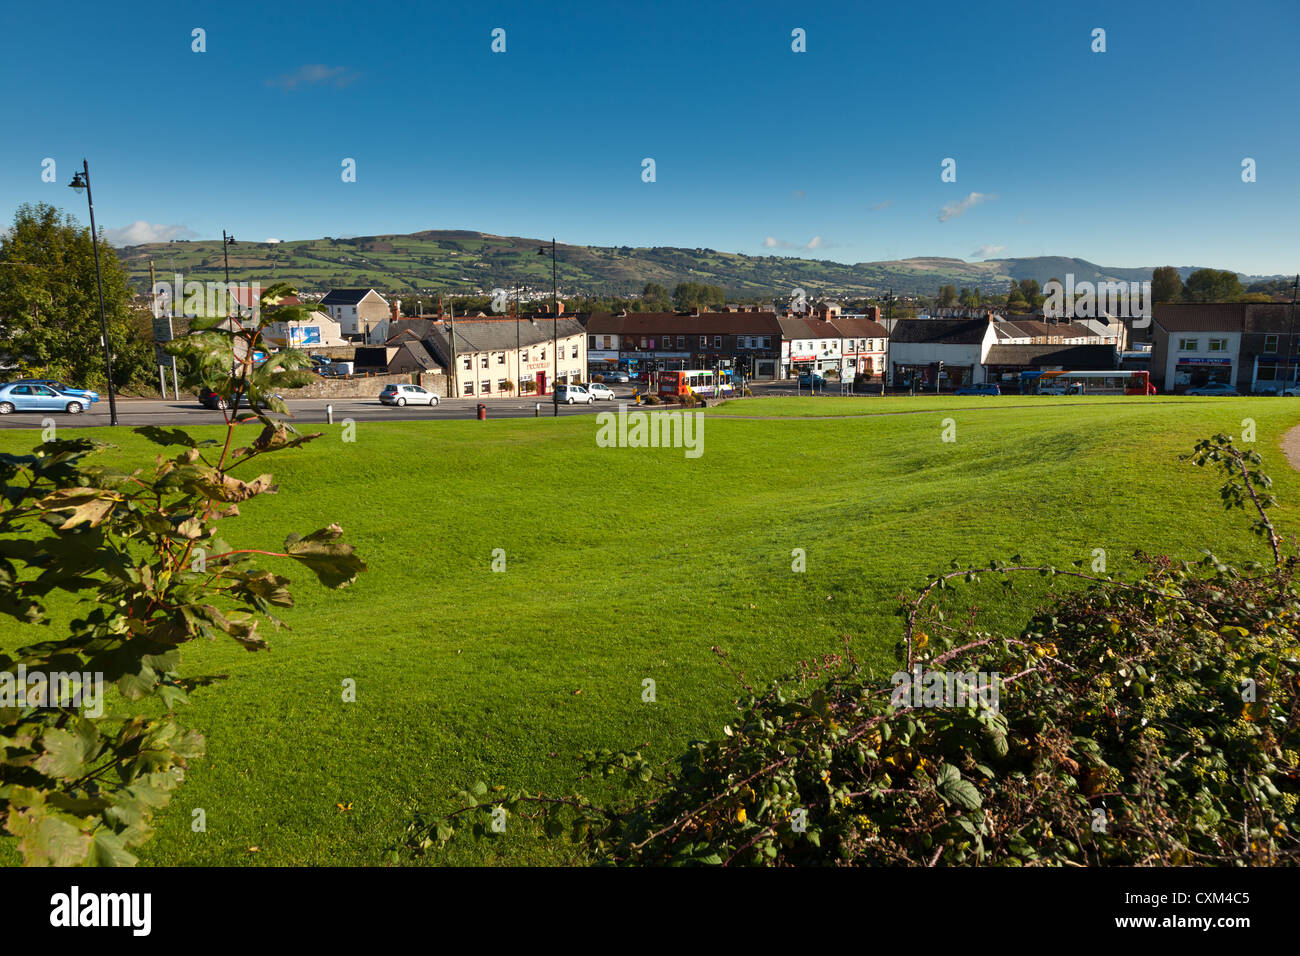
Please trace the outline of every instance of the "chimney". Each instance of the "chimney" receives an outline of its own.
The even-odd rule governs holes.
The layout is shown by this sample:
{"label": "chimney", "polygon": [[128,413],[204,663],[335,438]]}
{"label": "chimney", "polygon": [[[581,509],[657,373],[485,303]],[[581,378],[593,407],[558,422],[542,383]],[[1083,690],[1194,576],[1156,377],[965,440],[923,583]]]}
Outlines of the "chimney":
{"label": "chimney", "polygon": [[401,300],[396,298],[390,305],[390,313],[392,321],[397,322],[401,317]]}
{"label": "chimney", "polygon": [[439,320],[443,319],[444,315],[443,303],[441,295],[440,297],[439,295],[437,305],[437,317]]}
{"label": "chimney", "polygon": [[692,307],[691,313],[690,313],[692,317],[699,317],[701,314],[701,307],[697,304]]}

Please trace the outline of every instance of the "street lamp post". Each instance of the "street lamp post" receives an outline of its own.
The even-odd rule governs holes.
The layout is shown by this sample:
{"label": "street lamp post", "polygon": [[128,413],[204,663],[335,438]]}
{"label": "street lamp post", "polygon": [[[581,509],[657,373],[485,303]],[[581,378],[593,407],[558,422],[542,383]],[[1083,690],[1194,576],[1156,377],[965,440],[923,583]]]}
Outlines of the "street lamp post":
{"label": "street lamp post", "polygon": [[[550,250],[553,270],[553,301],[552,305],[553,325],[553,380],[552,385],[553,407],[553,417],[558,417],[558,331],[558,292],[556,258],[556,242],[553,236]],[[547,251],[544,246],[539,248],[538,254],[544,256]]]}
{"label": "street lamp post", "polygon": [[[228,246],[236,244],[235,239],[232,235],[227,235],[223,228],[223,252],[227,303],[229,303],[230,289],[228,251]],[[237,300],[236,304],[238,310],[240,305]],[[240,314],[242,318],[242,310]]]}
{"label": "street lamp post", "polygon": [[102,286],[102,279],[90,182],[87,160],[83,158],[83,170],[76,173],[70,187],[79,192],[84,189],[87,195],[91,227],[92,245],[94,252],[97,286],[100,311],[102,340],[107,377],[107,385],[110,413],[110,424],[114,426],[118,424],[112,371],[111,354]]}

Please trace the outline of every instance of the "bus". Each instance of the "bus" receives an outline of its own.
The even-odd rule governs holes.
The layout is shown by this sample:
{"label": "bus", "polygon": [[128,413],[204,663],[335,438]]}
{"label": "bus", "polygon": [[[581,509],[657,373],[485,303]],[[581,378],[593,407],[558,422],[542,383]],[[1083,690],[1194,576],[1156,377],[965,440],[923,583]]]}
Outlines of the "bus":
{"label": "bus", "polygon": [[1149,371],[1123,370],[1096,371],[1023,371],[1020,375],[1021,394],[1054,395],[1078,394],[1101,395],[1155,395],[1155,388],[1149,384]]}
{"label": "bus", "polygon": [[665,370],[658,372],[658,381],[657,392],[660,398],[667,400],[677,399],[684,395],[691,394],[701,397],[731,396],[734,392],[732,369],[710,370],[696,370]]}

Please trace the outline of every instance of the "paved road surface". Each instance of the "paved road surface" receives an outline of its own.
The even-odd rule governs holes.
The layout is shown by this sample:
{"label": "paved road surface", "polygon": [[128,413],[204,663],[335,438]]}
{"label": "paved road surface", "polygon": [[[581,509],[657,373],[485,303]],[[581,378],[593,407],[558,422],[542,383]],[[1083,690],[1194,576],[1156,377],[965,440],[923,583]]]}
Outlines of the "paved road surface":
{"label": "paved road surface", "polygon": [[[347,418],[359,421],[474,419],[478,402],[472,398],[443,398],[438,406],[432,408],[411,406],[401,408],[386,406],[374,398],[293,399],[287,402],[294,422],[322,423],[327,420],[326,406],[332,405],[335,423]],[[134,427],[149,424],[177,426],[225,423],[221,412],[200,407],[195,400],[120,399],[117,404],[119,426]],[[103,399],[86,412],[76,416],[50,412],[16,412],[0,418],[0,428],[40,428],[43,418],[50,417],[59,425],[69,427],[109,425],[110,418],[107,400]],[[536,400],[492,399],[484,402],[489,417],[534,417]],[[560,416],[580,415],[617,408],[617,404],[606,401],[591,405],[560,406]],[[550,401],[543,401],[540,414],[552,418],[553,412]],[[618,398],[631,402],[630,391]]]}

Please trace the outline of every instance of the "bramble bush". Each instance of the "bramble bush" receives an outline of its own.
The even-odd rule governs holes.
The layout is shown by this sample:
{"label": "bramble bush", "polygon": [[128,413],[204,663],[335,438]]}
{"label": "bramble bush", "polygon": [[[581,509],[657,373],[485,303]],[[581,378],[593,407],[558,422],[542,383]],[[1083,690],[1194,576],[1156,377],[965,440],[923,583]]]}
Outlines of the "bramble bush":
{"label": "bramble bush", "polygon": [[[279,626],[276,610],[292,606],[288,578],[257,565],[258,556],[297,562],[330,588],[347,586],[365,567],[334,523],[307,535],[289,534],[280,553],[236,547],[222,537],[246,500],[277,491],[270,474],[248,475],[249,462],[315,440],[268,416],[267,409],[286,412],[275,392],[275,368],[301,368],[308,360],[300,353],[281,352],[258,368],[253,361],[265,323],[235,331],[206,322],[168,348],[186,360],[188,388],[212,387],[228,399],[225,441],[197,440],[181,430],[150,426],[134,430],[163,448],[152,467],[125,472],[94,463],[94,454],[106,444],[86,438],[48,440],[27,455],[0,454],[0,613],[16,619],[33,634],[50,623],[45,604],[59,591],[85,606],[63,636],[52,635],[0,656],[0,676],[15,686],[20,667],[43,676],[47,687],[55,674],[100,674],[112,694],[99,716],[69,694],[56,702],[22,687],[12,706],[0,706],[0,817],[27,864],[131,865],[137,860],[130,851],[150,838],[152,813],[166,804],[183,779],[188,762],[203,754],[203,736],[179,721],[174,713],[194,688],[219,680],[221,676],[181,677],[181,647],[196,638],[230,637],[252,652],[268,647],[261,625]],[[245,446],[235,442],[244,422],[263,426]],[[292,290],[279,283],[261,296],[264,308]],[[162,716],[142,716],[136,704],[150,699],[161,705]],[[305,318],[286,308],[276,318]]]}
{"label": "bramble bush", "polygon": [[[734,719],[716,740],[693,741],[672,763],[655,764],[637,750],[582,754],[585,776],[622,780],[628,796],[600,804],[578,793],[547,795],[473,785],[449,812],[418,814],[393,855],[432,853],[462,832],[495,839],[492,817],[576,842],[598,863],[644,865],[1264,865],[1297,863],[1298,743],[1296,739],[1300,603],[1294,580],[1297,556],[1286,552],[1266,512],[1274,503],[1258,458],[1220,435],[1198,443],[1188,460],[1224,471],[1224,505],[1255,511],[1254,529],[1269,543],[1272,561],[1233,567],[1206,551],[1195,562],[1141,556],[1147,570],[1136,580],[1011,562],[949,569],[902,606],[901,672],[919,668],[926,680],[950,674],[1001,674],[997,698],[976,697],[964,706],[923,706],[868,677],[848,652],[801,665],[796,673],[760,692],[748,688]],[[981,630],[974,611],[955,618],[939,609],[938,594],[993,578],[1008,589],[1023,574],[1087,582],[1082,589],[1059,594],[1014,637]]]}

